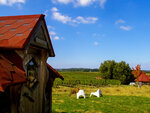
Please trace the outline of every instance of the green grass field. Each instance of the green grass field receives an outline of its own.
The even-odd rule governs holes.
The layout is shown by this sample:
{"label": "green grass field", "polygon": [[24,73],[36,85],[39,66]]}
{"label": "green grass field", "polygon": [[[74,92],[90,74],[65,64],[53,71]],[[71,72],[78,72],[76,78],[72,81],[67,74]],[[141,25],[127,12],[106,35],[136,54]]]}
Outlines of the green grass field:
{"label": "green grass field", "polygon": [[65,78],[64,81],[60,80],[61,79],[56,79],[53,86],[56,87],[61,86],[76,87],[79,85],[83,85],[96,86],[112,85],[119,85],[122,83],[118,80],[110,79],[99,79],[101,80],[95,79],[99,76],[100,76],[99,72],[60,72],[61,75]]}
{"label": "green grass field", "polygon": [[[150,113],[150,111],[149,98],[143,97],[129,96],[131,97],[123,96],[118,96],[106,95],[101,98],[95,98],[95,97],[83,99],[84,98],[77,100],[74,96],[74,98],[69,97],[69,99],[66,95],[60,94],[56,95],[55,94],[56,101],[55,99],[56,104],[54,104],[53,108],[53,112],[80,112],[85,113],[83,112],[96,113]],[[62,99],[63,97],[63,101]],[[141,104],[142,103],[144,104]]]}
{"label": "green grass field", "polygon": [[[150,86],[143,86],[139,88],[135,86],[122,85],[116,86],[117,85],[105,86],[97,87],[85,85],[78,85],[79,88],[84,90],[86,94],[87,99],[82,98],[78,100],[77,98],[76,100],[76,95],[74,94],[70,96],[69,95],[72,88],[70,87],[61,86],[53,88],[53,97],[52,101],[53,105],[53,113],[59,113],[63,112],[72,113],[72,112],[77,113],[75,112],[82,113],[150,113]],[[65,79],[86,79],[90,78],[91,79],[96,79],[94,78],[100,75],[96,72],[70,72],[61,72]],[[95,97],[89,97],[89,96],[91,92],[95,92],[98,88],[102,90],[103,96],[99,98]]]}
{"label": "green grass field", "polygon": [[73,80],[74,79],[78,79],[82,80],[85,79],[83,80],[90,79],[96,79],[99,75],[100,77],[100,73],[98,72],[59,72],[66,80],[69,79]]}

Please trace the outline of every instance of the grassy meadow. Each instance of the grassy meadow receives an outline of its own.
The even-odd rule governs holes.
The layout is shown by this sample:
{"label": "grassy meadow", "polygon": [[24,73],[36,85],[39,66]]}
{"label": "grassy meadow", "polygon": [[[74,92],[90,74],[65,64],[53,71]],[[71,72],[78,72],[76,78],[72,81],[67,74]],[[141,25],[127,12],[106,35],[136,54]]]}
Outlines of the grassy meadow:
{"label": "grassy meadow", "polygon": [[[70,94],[72,87],[61,86],[53,88],[53,97],[52,101],[53,109],[53,113],[59,113],[63,112],[72,113],[72,112],[77,113],[75,112],[82,113],[150,113],[150,86],[146,85],[143,86],[139,88],[135,87],[137,86],[119,85],[111,85],[98,87],[86,85],[77,85],[79,88],[84,90],[86,94],[86,99],[82,98],[80,99],[76,99],[76,95],[74,94],[70,96],[69,94]],[[64,76],[65,79],[91,79],[95,79],[100,74],[97,72],[61,72],[60,74]],[[89,97],[90,93],[93,92],[97,91],[97,89],[101,89],[103,96],[99,98],[95,97]]]}
{"label": "grassy meadow", "polygon": [[98,72],[81,72],[78,71],[74,72],[59,72],[66,80],[70,79],[68,80],[78,79],[82,80],[85,79],[83,80],[90,79],[96,79],[99,75],[100,77],[100,73]]}
{"label": "grassy meadow", "polygon": [[114,85],[119,85],[122,83],[118,80],[110,79],[101,79],[99,80],[95,79],[99,76],[100,76],[99,72],[60,72],[61,76],[62,74],[65,79],[64,81],[63,81],[59,79],[58,79],[55,81],[53,86],[56,87],[61,86],[76,87],[79,85],[84,85],[95,86],[99,86]]}

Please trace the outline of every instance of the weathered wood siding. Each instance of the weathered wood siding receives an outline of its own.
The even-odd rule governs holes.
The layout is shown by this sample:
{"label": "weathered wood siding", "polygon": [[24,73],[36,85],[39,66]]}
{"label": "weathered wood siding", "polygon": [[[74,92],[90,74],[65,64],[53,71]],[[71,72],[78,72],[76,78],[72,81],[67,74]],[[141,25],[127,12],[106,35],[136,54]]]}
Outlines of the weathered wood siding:
{"label": "weathered wood siding", "polygon": [[[46,73],[47,69],[46,64],[47,56],[47,52],[46,52],[42,50],[43,51],[39,51],[32,49],[30,50],[29,50],[27,54],[24,57],[24,62],[23,60],[24,68],[26,69],[26,66],[31,59],[34,59],[37,65],[37,69],[36,72],[37,76],[38,84],[34,90],[30,90],[26,85],[25,83],[23,86],[21,92],[20,104],[19,111],[22,113],[43,113],[43,109],[44,105],[43,107],[44,103],[43,105],[45,99],[44,98],[44,91],[46,90],[44,90],[46,86],[46,78],[48,78],[48,74]],[[26,72],[27,72],[27,70],[25,70]]]}

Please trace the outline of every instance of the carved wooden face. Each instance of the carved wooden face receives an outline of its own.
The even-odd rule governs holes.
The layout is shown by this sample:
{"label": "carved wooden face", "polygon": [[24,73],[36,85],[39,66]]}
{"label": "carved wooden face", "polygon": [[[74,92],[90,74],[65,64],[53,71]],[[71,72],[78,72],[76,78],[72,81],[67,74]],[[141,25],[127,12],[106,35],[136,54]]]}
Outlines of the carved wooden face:
{"label": "carved wooden face", "polygon": [[37,67],[34,60],[31,60],[27,65],[27,84],[28,88],[32,89],[36,87],[34,86],[36,86],[38,81],[37,80],[37,74],[36,69],[37,71],[36,67]]}

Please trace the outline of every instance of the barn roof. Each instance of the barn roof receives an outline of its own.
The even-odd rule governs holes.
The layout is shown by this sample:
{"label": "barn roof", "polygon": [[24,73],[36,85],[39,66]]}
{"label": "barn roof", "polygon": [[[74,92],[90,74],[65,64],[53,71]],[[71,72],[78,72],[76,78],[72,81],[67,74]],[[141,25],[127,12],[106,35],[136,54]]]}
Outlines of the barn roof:
{"label": "barn roof", "polygon": [[[8,51],[10,52],[1,51],[0,54],[0,91],[3,92],[4,92],[4,91],[7,87],[15,84],[22,83],[26,82],[26,74],[23,68],[22,59],[15,51]],[[50,77],[51,76],[55,78],[61,78],[62,80],[64,79],[63,76],[62,76],[52,67],[48,64],[47,65],[48,69],[50,73]]]}
{"label": "barn roof", "polygon": [[60,79],[64,80],[64,77],[61,75],[52,67],[47,63],[47,65],[49,72],[50,72],[55,75],[55,78],[62,78]]}
{"label": "barn roof", "polygon": [[[143,72],[142,72],[138,79],[139,79],[139,82],[150,82],[149,77]],[[134,80],[137,81],[137,79]]]}
{"label": "barn roof", "polygon": [[[31,38],[36,30],[39,26],[42,20],[43,20],[46,27],[46,22],[45,23],[44,15],[40,14],[37,15],[31,15],[13,16],[6,16],[0,17],[0,49],[26,49]],[[47,28],[47,26],[46,28],[46,32],[49,38],[49,40],[51,48],[49,51],[51,55],[51,51],[52,53],[51,57],[52,56],[55,56],[54,52],[50,38]]]}
{"label": "barn roof", "polygon": [[22,83],[26,82],[26,76],[24,71],[20,69],[7,59],[5,58],[3,54],[0,54],[0,91],[3,92],[4,92],[4,91],[7,87],[15,84]]}

